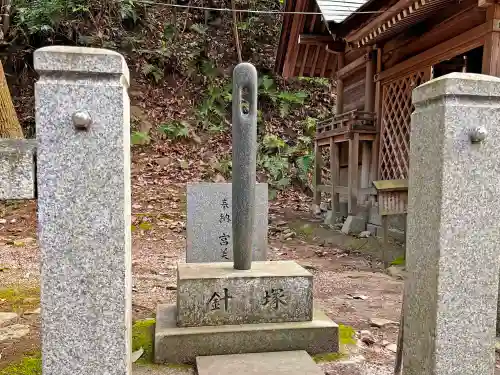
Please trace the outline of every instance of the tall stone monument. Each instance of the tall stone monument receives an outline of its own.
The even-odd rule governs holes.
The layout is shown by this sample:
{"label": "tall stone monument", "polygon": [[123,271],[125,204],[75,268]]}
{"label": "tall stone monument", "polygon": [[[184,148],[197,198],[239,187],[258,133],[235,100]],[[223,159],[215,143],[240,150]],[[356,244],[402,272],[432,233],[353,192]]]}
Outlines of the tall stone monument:
{"label": "tall stone monument", "polygon": [[[241,63],[235,69],[233,75],[233,145],[232,226],[234,265],[227,262],[178,264],[177,306],[158,305],[155,341],[155,361],[159,363],[194,363],[198,356],[295,350],[305,350],[310,353],[334,352],[338,350],[338,326],[313,306],[312,289],[313,277],[308,271],[292,261],[252,261],[252,232],[255,208],[255,185],[257,89],[257,72],[251,64]],[[246,90],[249,94],[249,113],[243,113],[241,107],[241,93]]]}
{"label": "tall stone monument", "polygon": [[128,69],[122,56],[115,52],[99,49],[53,46],[37,50],[34,55],[35,70],[41,75],[35,90],[36,109],[38,207],[38,236],[41,252],[42,355],[43,361],[43,374],[72,375],[131,375],[131,250],[130,246],[131,224],[129,99],[127,93],[129,77]]}
{"label": "tall stone monument", "polygon": [[495,77],[462,73],[453,73],[428,82],[413,91],[414,112],[411,125],[407,249],[406,265],[409,272],[405,290],[403,364],[403,375],[489,375],[495,373],[495,333],[500,261],[499,253],[500,241],[500,197],[498,190],[500,181],[500,79]]}

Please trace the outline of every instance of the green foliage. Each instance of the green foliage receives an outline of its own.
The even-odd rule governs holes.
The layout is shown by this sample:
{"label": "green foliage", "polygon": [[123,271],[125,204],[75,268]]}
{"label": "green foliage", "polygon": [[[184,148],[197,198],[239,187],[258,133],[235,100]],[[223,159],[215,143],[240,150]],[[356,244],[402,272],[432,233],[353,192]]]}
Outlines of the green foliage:
{"label": "green foliage", "polygon": [[158,67],[156,65],[147,63],[143,65],[141,71],[144,76],[149,78],[153,78],[156,83],[163,79],[164,76],[164,72]]}
{"label": "green foliage", "polygon": [[230,85],[225,85],[221,87],[215,83],[208,86],[205,98],[199,107],[197,108],[196,113],[197,120],[200,127],[205,130],[209,130],[213,132],[217,132],[225,129],[224,124],[226,123],[225,118],[227,112],[228,114],[228,104],[231,100],[231,89]]}
{"label": "green foliage", "polygon": [[315,134],[317,122],[317,119],[311,117],[307,117],[304,121],[303,123],[304,133],[306,135],[311,136]]}
{"label": "green foliage", "polygon": [[120,5],[120,13],[122,20],[130,20],[135,24],[139,21],[139,16],[137,12],[135,0],[118,0],[118,1]]}
{"label": "green foliage", "polygon": [[174,25],[169,23],[165,23],[164,25],[162,39],[163,41],[168,42],[172,41],[176,33],[176,26]]}
{"label": "green foliage", "polygon": [[131,144],[134,145],[143,145],[148,144],[151,140],[148,134],[144,132],[137,131],[133,131],[131,135]]}
{"label": "green foliage", "polygon": [[36,353],[24,358],[19,362],[11,364],[4,368],[0,370],[0,375],[42,375],[42,361],[40,353]]}
{"label": "green foliage", "polygon": [[207,32],[208,28],[207,26],[203,24],[196,23],[191,25],[190,30],[196,33],[201,35],[205,35]]}
{"label": "green foliage", "polygon": [[231,176],[232,168],[232,159],[229,155],[224,158],[219,160],[215,160],[214,164],[213,165],[213,169],[219,173],[226,178],[228,178]]}
{"label": "green foliage", "polygon": [[173,139],[180,139],[185,138],[183,139],[189,138],[189,129],[188,124],[183,121],[179,121],[175,120],[170,122],[160,125],[158,129],[161,133],[165,134],[168,138]]}
{"label": "green foliage", "polygon": [[71,1],[65,0],[14,0],[13,7],[17,11],[14,20],[14,25],[25,29],[29,34],[53,32],[57,31],[62,24],[68,25],[75,21],[80,20],[90,12],[89,4],[89,0],[75,0]]}
{"label": "green foliage", "polygon": [[303,105],[305,100],[308,96],[308,94],[302,91],[292,92],[285,91],[278,94],[278,99],[280,100],[279,109],[281,118],[288,115],[292,107],[296,105]]}
{"label": "green foliage", "polygon": [[0,301],[3,301],[4,305],[11,310],[22,310],[31,309],[39,306],[40,300],[40,289],[37,287],[33,287],[27,288],[20,286],[8,288],[0,288]]}
{"label": "green foliage", "polygon": [[313,165],[314,157],[313,153],[310,153],[299,157],[295,160],[295,164],[297,168],[297,176],[300,181],[305,185],[307,185],[309,181],[309,175],[312,169]]}
{"label": "green foliage", "polygon": [[257,166],[261,169],[265,171],[268,176],[268,182],[271,187],[271,190],[276,190],[271,192],[271,197],[275,196],[275,191],[282,190],[286,187],[290,185],[291,181],[290,170],[290,165],[287,157],[285,157],[278,155],[273,155],[259,154],[257,160]]}
{"label": "green foliage", "polygon": [[[121,21],[130,20],[135,24],[139,21],[140,17],[137,11],[138,4],[136,0],[117,0],[107,2],[105,8],[99,1],[85,0],[14,0],[12,6],[15,11],[15,16],[13,21],[13,25],[27,32],[28,35],[36,34],[40,33],[44,34],[51,33],[65,33],[70,30],[79,32],[84,21],[88,19],[92,19],[92,14],[98,13],[109,12],[112,18],[115,14],[117,19]],[[112,47],[103,42],[103,47]]]}
{"label": "green foliage", "polygon": [[279,152],[283,150],[287,145],[284,140],[283,140],[279,137],[273,134],[266,134],[263,139],[262,144],[262,150],[267,153]]}
{"label": "green foliage", "polygon": [[264,170],[268,176],[268,182],[272,190],[277,190],[270,193],[271,197],[275,195],[277,191],[282,190],[291,184],[292,180],[295,179],[299,181],[303,184],[307,185],[309,180],[309,175],[312,169],[314,156],[311,150],[312,139],[307,136],[298,136],[296,145],[291,147],[282,139],[278,136],[273,134],[265,134],[260,144],[257,165],[260,169]]}
{"label": "green foliage", "polygon": [[330,84],[330,82],[328,78],[312,77],[298,77],[299,81],[302,81],[307,83],[311,83],[318,86],[323,86],[328,87]]}

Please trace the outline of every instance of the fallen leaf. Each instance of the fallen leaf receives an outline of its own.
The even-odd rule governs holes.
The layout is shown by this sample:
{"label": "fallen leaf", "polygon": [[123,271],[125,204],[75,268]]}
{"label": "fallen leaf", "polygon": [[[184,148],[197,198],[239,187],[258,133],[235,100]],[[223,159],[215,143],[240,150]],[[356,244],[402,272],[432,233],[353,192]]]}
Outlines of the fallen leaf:
{"label": "fallen leaf", "polygon": [[143,222],[139,224],[139,228],[143,230],[151,230],[152,228],[152,224],[148,222]]}
{"label": "fallen leaf", "polygon": [[144,351],[144,350],[141,346],[139,349],[132,353],[131,358],[132,363],[134,363],[143,355]]}
{"label": "fallen leaf", "polygon": [[181,160],[180,159],[179,164],[182,169],[188,169],[189,167],[189,163],[185,160]]}
{"label": "fallen leaf", "polygon": [[364,300],[368,299],[368,297],[364,295],[356,294],[347,294],[347,296],[352,297],[350,298],[360,300]]}
{"label": "fallen leaf", "polygon": [[387,349],[392,352],[396,353],[397,351],[397,345],[395,344],[389,344],[391,345],[387,345],[386,348]]}
{"label": "fallen leaf", "polygon": [[14,241],[9,241],[8,244],[11,245],[15,246],[16,247],[22,247],[26,245],[24,241],[20,240],[12,240]]}
{"label": "fallen leaf", "polygon": [[399,325],[399,323],[394,321],[389,320],[380,318],[372,318],[370,321],[370,325],[379,328],[383,328],[384,326],[391,325]]}

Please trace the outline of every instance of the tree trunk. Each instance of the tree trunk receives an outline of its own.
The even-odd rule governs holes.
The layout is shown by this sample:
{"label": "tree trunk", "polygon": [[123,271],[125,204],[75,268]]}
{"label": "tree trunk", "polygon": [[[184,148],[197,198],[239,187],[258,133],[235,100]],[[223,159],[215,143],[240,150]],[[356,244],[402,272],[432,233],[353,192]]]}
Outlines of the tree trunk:
{"label": "tree trunk", "polygon": [[16,114],[10,93],[6,80],[2,64],[0,60],[0,138],[24,138],[22,130]]}

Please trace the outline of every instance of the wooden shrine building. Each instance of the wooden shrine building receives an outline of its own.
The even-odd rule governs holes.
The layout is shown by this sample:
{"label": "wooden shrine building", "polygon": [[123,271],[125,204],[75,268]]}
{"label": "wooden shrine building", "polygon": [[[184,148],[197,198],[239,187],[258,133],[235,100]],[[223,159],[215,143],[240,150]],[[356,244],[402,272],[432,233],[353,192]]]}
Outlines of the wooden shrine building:
{"label": "wooden shrine building", "polygon": [[500,76],[500,5],[494,0],[287,0],[285,6],[287,12],[308,12],[320,14],[285,14],[276,62],[276,72],[285,77],[303,76],[332,78],[336,84],[337,105],[332,110],[332,118],[319,124],[316,133],[316,142],[315,203],[320,203],[321,192],[331,194],[333,206],[339,203],[339,195],[347,198],[349,215],[354,215],[363,204],[374,199],[373,181],[388,180],[407,180],[408,173],[410,121],[412,110],[411,93],[415,87],[431,79],[453,72],[469,72]]}

